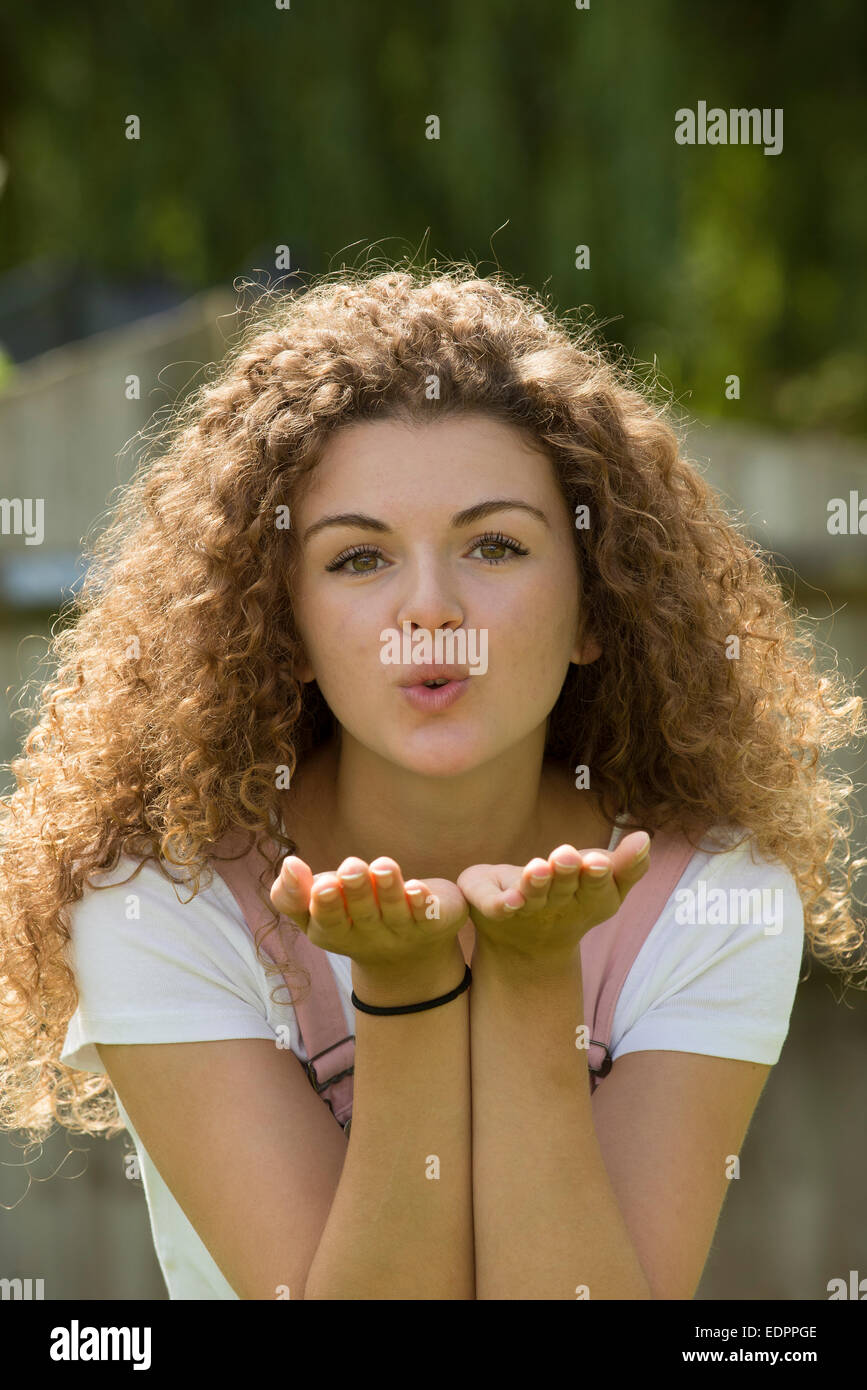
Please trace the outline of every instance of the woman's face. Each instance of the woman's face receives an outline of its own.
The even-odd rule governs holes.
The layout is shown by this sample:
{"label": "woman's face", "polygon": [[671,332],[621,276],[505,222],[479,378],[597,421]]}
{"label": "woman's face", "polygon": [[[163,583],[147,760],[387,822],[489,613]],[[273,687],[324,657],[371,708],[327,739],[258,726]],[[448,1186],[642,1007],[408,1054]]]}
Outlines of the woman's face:
{"label": "woman's face", "polygon": [[[551,462],[513,427],[477,414],[414,426],[391,420],[356,422],[331,436],[311,487],[292,510],[292,525],[301,541],[301,559],[294,591],[297,626],[310,661],[297,672],[302,680],[314,679],[342,728],[367,749],[408,771],[431,776],[459,775],[501,756],[544,727],[572,661],[593,661],[601,650],[590,640],[578,647],[578,572],[573,546],[573,520],[558,487]],[[400,684],[424,676],[419,664],[384,662],[388,634],[398,639],[390,650],[403,654],[399,638],[426,631],[432,648],[437,629],[467,635],[466,658],[445,656],[441,660],[480,670],[467,678],[461,697],[446,709],[414,708]],[[460,517],[460,512],[485,507],[484,516]],[[499,534],[518,550],[489,537]],[[335,519],[353,513],[360,519]]]}

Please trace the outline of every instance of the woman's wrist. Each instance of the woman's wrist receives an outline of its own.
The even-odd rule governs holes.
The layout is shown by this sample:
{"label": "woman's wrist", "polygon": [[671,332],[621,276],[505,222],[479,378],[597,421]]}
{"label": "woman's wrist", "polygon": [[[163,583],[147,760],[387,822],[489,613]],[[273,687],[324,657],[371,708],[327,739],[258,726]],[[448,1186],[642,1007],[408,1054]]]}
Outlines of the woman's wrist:
{"label": "woman's wrist", "polygon": [[352,983],[354,992],[362,1002],[377,1007],[396,1007],[428,1001],[450,992],[460,984],[465,974],[466,962],[456,937],[452,942],[422,957],[388,966],[361,965],[353,960],[352,967]]}
{"label": "woman's wrist", "polygon": [[506,983],[515,983],[526,986],[537,980],[541,983],[567,975],[571,977],[581,970],[580,944],[561,952],[519,951],[487,938],[477,929],[473,965],[487,976],[497,975]]}

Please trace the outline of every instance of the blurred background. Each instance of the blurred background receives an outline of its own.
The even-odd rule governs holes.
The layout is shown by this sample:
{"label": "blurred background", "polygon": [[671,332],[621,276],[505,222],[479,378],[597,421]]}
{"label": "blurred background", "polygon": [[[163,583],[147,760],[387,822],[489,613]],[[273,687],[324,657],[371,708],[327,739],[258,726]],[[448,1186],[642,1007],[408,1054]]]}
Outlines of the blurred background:
{"label": "blurred background", "polygon": [[[0,762],[17,756],[28,726],[13,714],[24,682],[45,679],[46,640],[82,576],[81,546],[107,517],[113,491],[133,473],[136,433],[185,394],[226,350],[237,307],[294,271],[317,274],[372,253],[396,258],[410,251],[478,261],[481,274],[501,266],[566,310],[588,305],[609,341],[652,366],[683,412],[685,448],[751,534],[772,553],[786,589],[807,615],[826,663],[861,681],[867,623],[867,160],[864,137],[867,12],[858,0],[762,7],[736,0],[723,7],[631,0],[616,6],[446,0],[436,6],[296,0],[240,7],[217,1],[75,8],[46,0],[0,18],[0,500]],[[828,1279],[867,1272],[865,1001],[815,964],[796,996],[790,1034],[754,1116],[697,1299],[826,1299]],[[36,1156],[0,1132],[0,1276],[44,1278],[46,1299],[165,1299],[140,1180],[126,1176],[127,1135],[106,1143],[57,1131]],[[675,143],[676,110],[719,107],[783,110],[783,148]],[[45,498],[44,537],[29,545],[10,499]],[[853,505],[852,535],[828,532],[831,499]],[[855,746],[837,759],[860,787],[864,749]],[[859,792],[854,852],[864,853],[864,801]]]}

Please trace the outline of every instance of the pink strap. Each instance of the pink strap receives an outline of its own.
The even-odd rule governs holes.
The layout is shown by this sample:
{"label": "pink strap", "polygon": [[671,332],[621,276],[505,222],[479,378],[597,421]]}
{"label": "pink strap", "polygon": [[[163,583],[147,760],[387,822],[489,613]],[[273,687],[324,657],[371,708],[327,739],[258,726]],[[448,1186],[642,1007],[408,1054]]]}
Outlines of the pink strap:
{"label": "pink strap", "polygon": [[[339,1123],[345,1127],[352,1113],[355,1034],[347,1035],[344,1011],[328,952],[315,946],[299,928],[291,946],[293,960],[310,973],[311,985],[306,997],[293,1003],[297,1023],[309,1061],[304,1067],[310,1082],[330,1107]],[[227,884],[238,902],[251,934],[272,918],[257,894],[256,882],[265,864],[264,858],[253,849],[241,858],[223,861],[212,858],[210,862]],[[220,853],[237,853],[244,848],[243,832],[229,832],[217,845]],[[267,938],[261,945],[272,960],[277,960]],[[282,973],[291,994],[297,987],[284,969]],[[291,920],[281,915],[279,925]]]}
{"label": "pink strap", "polygon": [[683,836],[656,831],[652,839],[650,866],[641,881],[633,887],[617,913],[591,930],[580,942],[583,987],[584,1017],[590,1033],[588,1060],[591,1093],[611,1068],[610,1045],[615,1009],[623,984],[640,950],[696,851]]}

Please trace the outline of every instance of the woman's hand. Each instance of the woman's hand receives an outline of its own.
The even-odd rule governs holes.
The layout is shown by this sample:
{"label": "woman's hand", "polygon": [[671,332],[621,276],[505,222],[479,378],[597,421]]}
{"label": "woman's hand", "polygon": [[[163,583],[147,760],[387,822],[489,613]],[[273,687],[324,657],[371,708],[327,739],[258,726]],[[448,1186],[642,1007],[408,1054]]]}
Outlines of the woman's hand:
{"label": "woman's hand", "polygon": [[337,871],[313,875],[308,865],[295,855],[286,856],[269,895],[274,906],[298,925],[315,946],[349,957],[366,971],[393,977],[409,968],[416,972],[429,964],[438,967],[458,949],[456,935],[468,916],[467,903],[457,885],[443,879],[411,880],[405,885],[397,862],[381,856],[369,865],[357,857],[346,858]]}
{"label": "woman's hand", "polygon": [[[565,843],[546,859],[532,859],[524,869],[511,865],[476,865],[464,871],[456,882],[467,901],[480,945],[530,960],[554,957],[565,959],[573,956],[586,932],[616,914],[629,891],[642,878],[650,862],[649,851],[638,857],[644,841],[649,841],[645,832],[633,832],[623,838],[614,851],[590,850],[579,851]],[[591,871],[596,865],[604,870],[598,875]]]}

